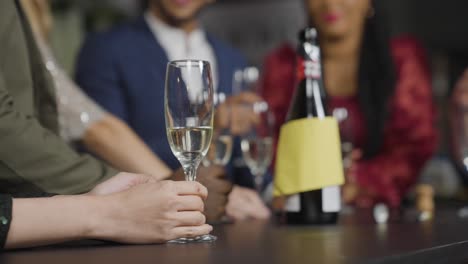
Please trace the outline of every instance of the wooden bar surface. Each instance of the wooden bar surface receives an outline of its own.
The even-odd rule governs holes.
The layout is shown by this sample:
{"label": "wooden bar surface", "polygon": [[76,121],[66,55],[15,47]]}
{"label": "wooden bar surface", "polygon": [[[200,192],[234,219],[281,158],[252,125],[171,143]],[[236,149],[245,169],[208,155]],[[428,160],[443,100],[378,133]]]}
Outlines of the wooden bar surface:
{"label": "wooden bar surface", "polygon": [[213,233],[218,236],[218,241],[212,244],[204,243],[180,245],[174,244],[150,245],[123,245],[92,241],[83,241],[40,248],[5,252],[0,255],[0,264],[42,263],[93,264],[148,263],[185,263],[189,264],[210,263],[237,264],[262,263],[468,263],[468,219],[459,218],[456,207],[439,210],[432,221],[419,222],[409,214],[395,214],[387,224],[375,224],[371,211],[357,211],[342,216],[339,223],[334,226],[286,226],[269,222],[247,221],[234,224],[216,225]]}

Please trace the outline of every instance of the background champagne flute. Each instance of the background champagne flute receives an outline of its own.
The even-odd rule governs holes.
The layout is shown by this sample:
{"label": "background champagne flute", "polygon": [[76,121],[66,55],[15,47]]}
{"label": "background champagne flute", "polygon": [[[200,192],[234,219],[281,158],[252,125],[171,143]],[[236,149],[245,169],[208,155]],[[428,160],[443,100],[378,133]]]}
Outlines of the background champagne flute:
{"label": "background champagne flute", "polygon": [[216,93],[215,96],[215,115],[220,115],[223,120],[224,125],[214,128],[213,133],[212,143],[209,149],[207,154],[201,163],[205,166],[215,165],[224,166],[228,164],[231,159],[232,154],[233,150],[233,137],[231,133],[230,127],[231,117],[231,109],[229,105],[225,104],[226,95],[222,93]]}
{"label": "background champagne flute", "polygon": [[272,114],[269,110],[268,105],[265,101],[252,104],[253,112],[257,117],[257,122],[253,124],[250,130],[241,136],[241,147],[244,160],[252,175],[254,175],[254,180],[257,190],[261,191],[264,176],[270,166],[273,154],[273,134],[274,118]]}
{"label": "background champagne flute", "polygon": [[332,110],[333,116],[337,119],[339,126],[341,142],[341,146],[343,161],[343,166],[345,170],[349,168],[352,164],[352,159],[351,154],[354,149],[355,144],[354,140],[353,131],[352,132],[353,127],[352,123],[353,121],[350,117],[348,109],[344,107],[339,107]]}
{"label": "background champagne flute", "polygon": [[251,92],[258,93],[258,86],[259,72],[258,68],[254,67],[247,67],[245,68],[236,70],[233,75],[232,93],[235,95],[235,94],[239,94],[241,92],[249,91]]}
{"label": "background champagne flute", "polygon": [[[213,116],[214,106],[212,76],[210,65],[207,61],[187,60],[174,61],[169,62],[167,67],[165,89],[165,111],[167,135],[170,146],[173,153],[177,158],[181,164],[187,181],[195,181],[197,168],[207,152],[211,142],[213,130]],[[195,239],[187,238],[180,238],[169,242],[181,243],[185,243],[193,241],[213,241],[217,238],[209,234]]]}
{"label": "background champagne flute", "polygon": [[[343,163],[343,168],[346,174],[353,164],[353,160],[352,153],[355,147],[355,139],[353,131],[353,121],[349,112],[348,108],[344,107],[338,107],[333,109],[332,108],[333,117],[335,117],[339,125],[340,138],[341,144],[341,148]],[[342,192],[341,213],[345,214],[349,214],[354,212],[354,208],[346,204],[345,200],[352,199],[349,197],[354,197],[355,193],[354,191],[351,191],[345,187],[346,188],[342,188]],[[378,216],[379,221],[383,221],[384,218],[388,208],[384,204],[380,204],[374,208],[374,215]]]}

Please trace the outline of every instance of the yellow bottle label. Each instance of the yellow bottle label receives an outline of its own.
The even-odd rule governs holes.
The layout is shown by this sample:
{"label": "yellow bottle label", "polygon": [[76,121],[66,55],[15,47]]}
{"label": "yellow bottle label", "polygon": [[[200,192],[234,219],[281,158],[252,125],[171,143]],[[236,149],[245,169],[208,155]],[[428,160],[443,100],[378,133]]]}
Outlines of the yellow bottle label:
{"label": "yellow bottle label", "polygon": [[274,192],[275,196],[289,195],[297,193],[315,190],[330,186],[342,185],[344,182],[344,176],[340,143],[338,124],[335,118],[328,117],[323,119],[311,118],[300,119],[291,121],[282,126],[280,133],[276,162],[274,182],[275,187]]}

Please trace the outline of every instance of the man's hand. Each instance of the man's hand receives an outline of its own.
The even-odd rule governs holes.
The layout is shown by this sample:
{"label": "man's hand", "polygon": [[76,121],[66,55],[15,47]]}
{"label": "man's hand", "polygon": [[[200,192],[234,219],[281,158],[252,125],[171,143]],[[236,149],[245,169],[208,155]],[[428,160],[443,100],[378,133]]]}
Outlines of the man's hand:
{"label": "man's hand", "polygon": [[93,195],[105,195],[118,192],[124,191],[138,185],[157,181],[152,177],[147,175],[141,174],[128,173],[122,172],[104,182],[101,183],[95,186],[88,194]]}
{"label": "man's hand", "polygon": [[213,229],[210,225],[205,224],[206,219],[203,214],[204,206],[203,200],[207,198],[207,189],[198,182],[188,182],[160,181],[140,184],[124,191],[102,196],[93,196],[95,209],[93,215],[88,216],[92,222],[90,234],[85,237],[90,237],[128,243],[158,243],[182,237],[194,237],[207,234]]}
{"label": "man's hand", "polygon": [[[226,179],[225,170],[220,166],[214,166],[206,167],[200,166],[197,172],[197,181],[204,185],[208,190],[209,195],[205,203],[205,210],[204,212],[208,222],[215,222],[220,221],[225,214],[227,201],[228,201],[228,196],[232,188],[232,184]],[[185,179],[182,169],[178,169],[173,175],[171,179],[180,181]]]}
{"label": "man's hand", "polygon": [[252,107],[254,103],[261,102],[262,100],[259,96],[254,93],[250,92],[243,92],[237,95],[229,97],[226,102],[218,106],[217,111],[215,117],[215,127],[223,129],[230,128],[231,133],[234,135],[239,135],[244,133],[250,129],[252,125],[258,123],[258,116],[254,112]]}
{"label": "man's hand", "polygon": [[226,209],[227,215],[235,220],[243,220],[251,218],[254,219],[268,219],[270,216],[270,211],[264,204],[259,196],[256,191],[238,186],[235,186],[229,196],[229,200]]}

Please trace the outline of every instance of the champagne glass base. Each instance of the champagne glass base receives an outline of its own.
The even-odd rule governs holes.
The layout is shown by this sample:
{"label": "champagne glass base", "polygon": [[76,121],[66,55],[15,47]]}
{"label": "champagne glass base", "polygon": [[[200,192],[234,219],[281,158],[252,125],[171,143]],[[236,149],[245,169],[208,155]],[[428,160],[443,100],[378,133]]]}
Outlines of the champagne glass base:
{"label": "champagne glass base", "polygon": [[168,241],[167,243],[178,244],[197,243],[211,243],[216,241],[218,237],[208,234],[207,235],[199,236],[192,238],[180,238]]}

